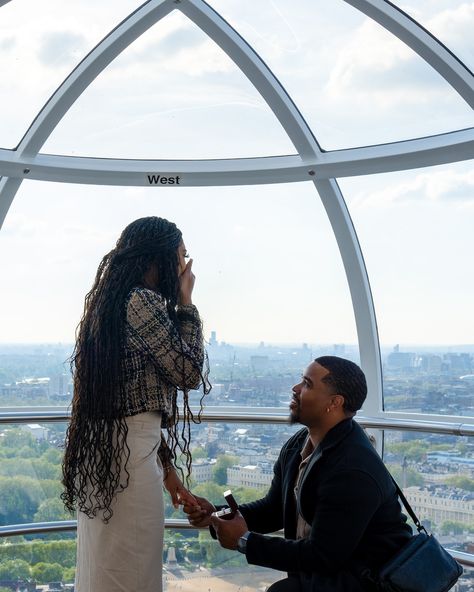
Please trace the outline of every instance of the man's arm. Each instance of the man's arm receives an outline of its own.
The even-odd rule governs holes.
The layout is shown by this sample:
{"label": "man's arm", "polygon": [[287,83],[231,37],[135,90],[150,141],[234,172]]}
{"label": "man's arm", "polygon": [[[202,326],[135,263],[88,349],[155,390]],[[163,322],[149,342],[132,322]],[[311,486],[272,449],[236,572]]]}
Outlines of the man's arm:
{"label": "man's arm", "polygon": [[[281,475],[281,458],[279,458],[275,464],[274,469],[274,476],[268,493],[261,499],[250,503],[239,505],[240,518],[244,517],[243,523],[247,522],[249,526],[245,528],[244,532],[249,528],[262,533],[273,532],[280,529],[283,523],[282,510]],[[211,522],[211,514],[222,506],[216,507],[207,500],[196,495],[195,497],[198,503],[198,508],[193,504],[184,504],[183,511],[188,515],[188,519],[191,524],[199,528],[209,526]],[[227,526],[230,527],[233,520],[226,520]],[[216,526],[223,521],[216,517]],[[236,535],[237,539],[241,535]]]}
{"label": "man's arm", "polygon": [[351,558],[373,515],[381,503],[382,497],[379,487],[371,476],[361,471],[346,471],[334,477],[318,491],[318,499],[310,536],[306,539],[292,540],[259,534],[252,532],[247,541],[246,556],[249,563],[284,571],[331,573],[343,568]]}

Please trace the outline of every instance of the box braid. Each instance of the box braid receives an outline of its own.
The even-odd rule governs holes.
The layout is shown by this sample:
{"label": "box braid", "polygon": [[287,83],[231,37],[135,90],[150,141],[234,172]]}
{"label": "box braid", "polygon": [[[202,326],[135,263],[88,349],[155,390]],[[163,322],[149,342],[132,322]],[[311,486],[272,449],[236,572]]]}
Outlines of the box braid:
{"label": "box braid", "polygon": [[[63,469],[64,491],[61,496],[66,508],[73,512],[76,507],[90,517],[96,516],[99,510],[103,510],[103,520],[107,523],[113,513],[111,507],[114,497],[128,486],[129,476],[127,469],[130,452],[127,443],[127,425],[125,421],[125,394],[121,367],[125,338],[126,300],[132,288],[143,285],[144,276],[152,264],[156,264],[158,281],[157,291],[164,297],[171,322],[179,329],[176,308],[179,296],[178,249],[183,236],[175,224],[159,217],[146,217],[134,221],[125,228],[112,251],[106,254],[100,263],[92,288],[85,298],[84,311],[76,332],[76,344],[70,361],[74,377],[74,389],[71,420],[67,433]],[[184,401],[183,427],[180,434],[178,426],[179,414],[177,402],[173,403],[174,421],[169,422],[167,442],[170,448],[170,460],[175,461],[177,447],[184,456],[189,477],[191,464],[190,439],[190,421],[199,423],[202,410],[202,399],[209,390],[207,363],[203,374],[199,360],[192,360],[200,372],[204,390],[197,419],[189,408],[188,389],[183,389]]]}

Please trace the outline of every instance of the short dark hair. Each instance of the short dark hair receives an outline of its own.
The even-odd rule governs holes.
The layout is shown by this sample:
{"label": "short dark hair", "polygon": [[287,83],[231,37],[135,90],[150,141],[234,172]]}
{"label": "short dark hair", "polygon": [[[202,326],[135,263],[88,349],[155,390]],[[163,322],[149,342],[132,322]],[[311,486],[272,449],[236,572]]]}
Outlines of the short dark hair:
{"label": "short dark hair", "polygon": [[332,386],[337,394],[343,395],[345,401],[343,406],[344,410],[351,413],[355,413],[362,407],[367,395],[367,385],[365,375],[358,365],[349,360],[335,356],[322,356],[314,360],[330,372],[321,381]]}

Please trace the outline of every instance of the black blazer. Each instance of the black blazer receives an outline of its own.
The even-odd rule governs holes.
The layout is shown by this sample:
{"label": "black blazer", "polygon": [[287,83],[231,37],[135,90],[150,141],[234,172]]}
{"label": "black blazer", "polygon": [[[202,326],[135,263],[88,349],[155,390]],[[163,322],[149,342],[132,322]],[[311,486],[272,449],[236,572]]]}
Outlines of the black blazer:
{"label": "black blazer", "polygon": [[[355,574],[357,581],[362,581],[358,574],[366,568],[377,569],[396,553],[412,536],[411,529],[406,523],[406,518],[401,512],[395,487],[384,464],[360,426],[351,419],[345,419],[329,431],[308,464],[295,502],[294,487],[301,458],[300,453],[309,432],[304,427],[285,443],[274,467],[274,477],[268,493],[263,499],[239,506],[252,534],[248,539],[246,556],[249,563],[301,575],[308,583],[307,590],[323,590],[327,581],[327,590],[366,590],[370,587],[342,583],[341,574]],[[306,522],[311,525],[311,533],[308,539],[296,540],[297,504]],[[284,528],[284,538],[264,535]]]}

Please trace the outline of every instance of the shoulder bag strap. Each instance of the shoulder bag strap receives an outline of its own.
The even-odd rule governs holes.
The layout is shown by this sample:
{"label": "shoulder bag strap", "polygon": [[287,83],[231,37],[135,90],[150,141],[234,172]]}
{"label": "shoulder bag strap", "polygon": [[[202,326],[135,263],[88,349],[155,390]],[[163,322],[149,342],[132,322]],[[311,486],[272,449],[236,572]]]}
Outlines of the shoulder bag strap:
{"label": "shoulder bag strap", "polygon": [[426,534],[426,530],[419,520],[402,491],[393,477],[392,475],[391,477],[396,489],[399,497],[408,513],[412,519],[418,531],[420,532],[423,530]]}

